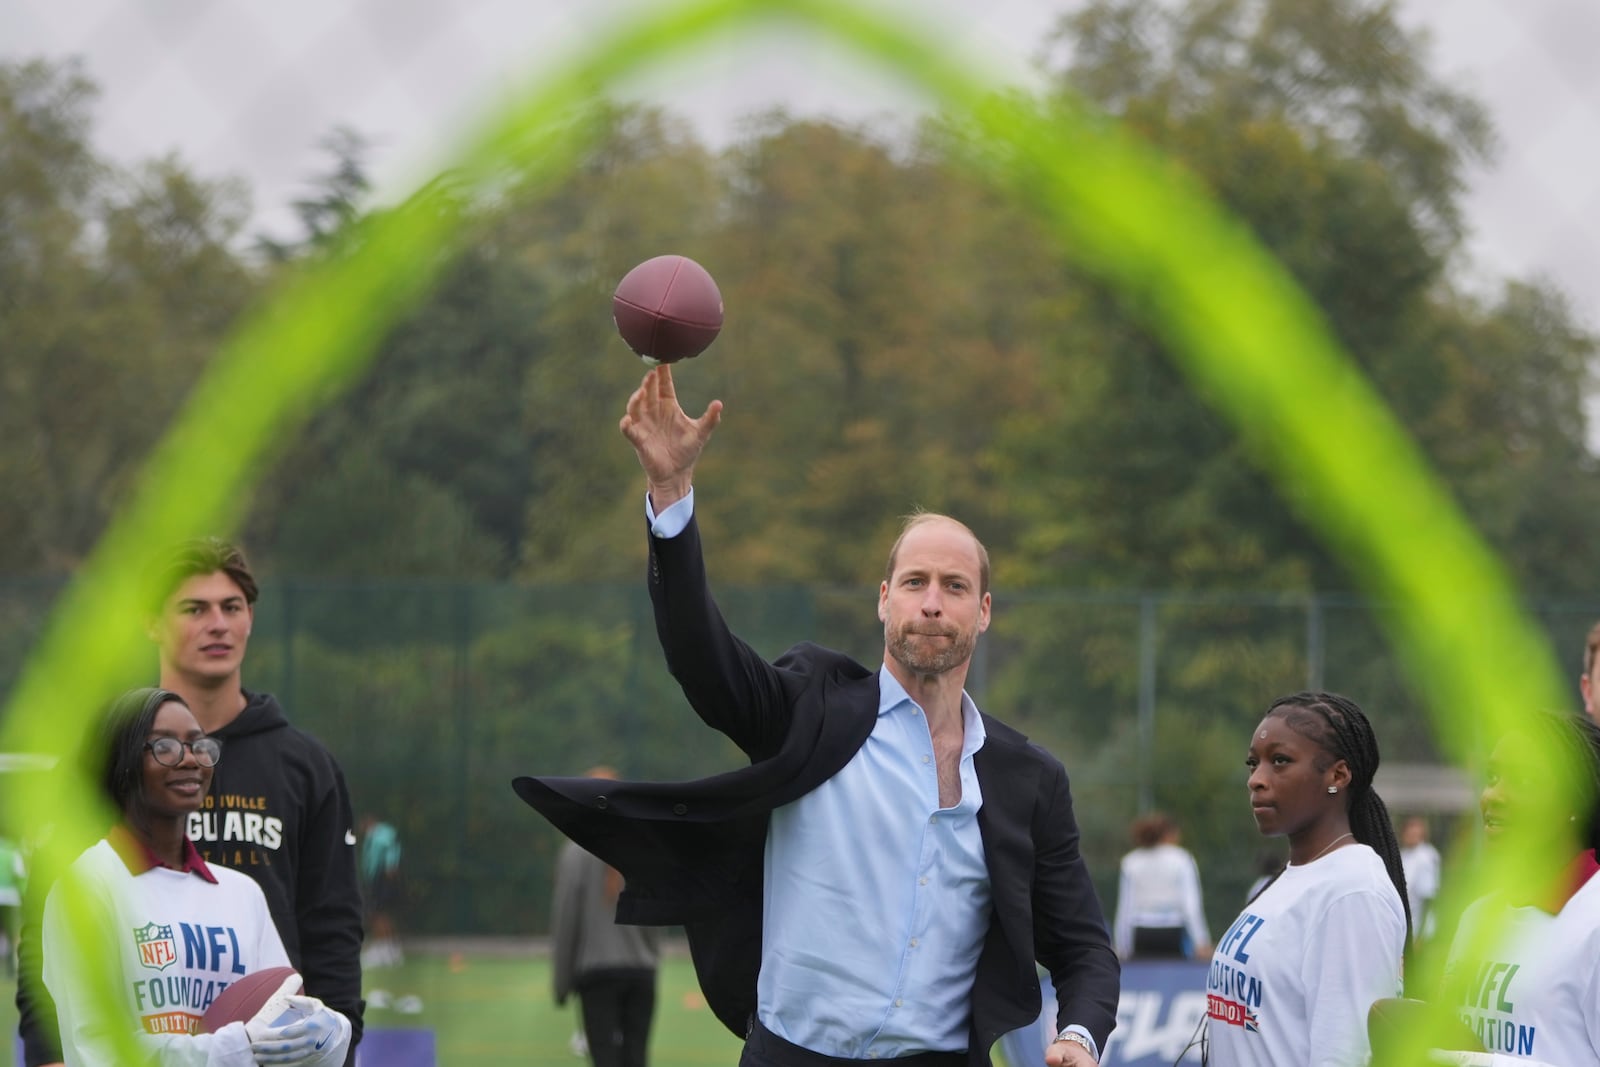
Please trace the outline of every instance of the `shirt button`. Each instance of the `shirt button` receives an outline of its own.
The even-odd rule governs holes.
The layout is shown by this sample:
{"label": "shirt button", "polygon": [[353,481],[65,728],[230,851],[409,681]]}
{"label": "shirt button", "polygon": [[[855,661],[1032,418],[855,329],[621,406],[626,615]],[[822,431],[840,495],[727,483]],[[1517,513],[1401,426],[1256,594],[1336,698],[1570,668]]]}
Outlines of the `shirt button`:
{"label": "shirt button", "polygon": [[602,795],[595,798],[595,805],[598,810],[607,810],[609,805],[608,797]]}
{"label": "shirt button", "polygon": [[928,884],[928,879],[925,877],[921,877],[919,880],[919,884],[924,886]]}
{"label": "shirt button", "polygon": [[922,756],[922,763],[926,764],[930,763],[930,757],[926,755]]}
{"label": "shirt button", "polygon": [[919,938],[912,938],[909,943],[912,948],[918,947],[919,943]]}
{"label": "shirt button", "polygon": [[898,997],[894,1002],[894,1006],[898,1007],[902,1006],[903,1001]]}
{"label": "shirt button", "polygon": [[687,805],[683,803],[676,803],[673,807],[673,813],[680,816],[685,815],[688,810]]}
{"label": "shirt button", "polygon": [[931,816],[929,820],[930,824],[936,824],[937,820],[937,816]]}

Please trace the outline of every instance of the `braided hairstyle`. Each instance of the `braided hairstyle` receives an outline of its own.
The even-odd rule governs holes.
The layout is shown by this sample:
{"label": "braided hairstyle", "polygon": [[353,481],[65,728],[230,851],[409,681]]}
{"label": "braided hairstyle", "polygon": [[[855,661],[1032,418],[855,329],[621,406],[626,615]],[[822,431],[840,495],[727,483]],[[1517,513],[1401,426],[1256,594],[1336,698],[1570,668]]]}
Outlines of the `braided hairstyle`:
{"label": "braided hairstyle", "polygon": [[1577,782],[1582,792],[1579,799],[1579,822],[1587,824],[1583,839],[1587,848],[1596,850],[1600,855],[1600,725],[1587,715],[1568,714],[1561,717],[1569,726],[1569,743],[1575,745],[1578,763],[1586,772]]}
{"label": "braided hairstyle", "polygon": [[[1553,787],[1570,790],[1571,794],[1562,800],[1570,804],[1580,849],[1600,849],[1600,726],[1586,715],[1542,711],[1529,714],[1520,720],[1514,734],[1521,734],[1536,742],[1542,755],[1538,760]],[[1558,857],[1564,862],[1571,857]]]}
{"label": "braided hairstyle", "polygon": [[1406,950],[1409,954],[1411,917],[1399,846],[1387,807],[1371,786],[1380,761],[1378,744],[1372,726],[1360,707],[1344,696],[1321,692],[1301,692],[1276,700],[1265,714],[1282,718],[1288,726],[1348,765],[1352,777],[1347,792],[1348,817],[1353,837],[1378,853],[1398,893],[1406,916]]}

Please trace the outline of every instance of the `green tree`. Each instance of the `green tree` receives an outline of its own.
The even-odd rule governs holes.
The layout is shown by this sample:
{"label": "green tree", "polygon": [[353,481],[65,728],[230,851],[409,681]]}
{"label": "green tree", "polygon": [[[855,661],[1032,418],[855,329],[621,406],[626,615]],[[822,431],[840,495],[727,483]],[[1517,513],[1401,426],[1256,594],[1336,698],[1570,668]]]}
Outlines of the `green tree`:
{"label": "green tree", "polygon": [[[618,406],[643,370],[610,328],[611,289],[642,251],[681,247],[715,208],[708,157],[681,126],[648,112],[607,112],[606,136],[580,167],[550,189],[523,190],[510,181],[496,198],[474,206],[483,216],[478,239],[461,254],[426,301],[408,313],[386,339],[369,374],[317,416],[279,462],[252,515],[252,539],[268,547],[273,568],[290,573],[504,577],[513,573],[543,581],[631,574],[617,554],[638,558],[639,501],[592,491],[595,484],[622,484],[630,459],[615,433]],[[341,471],[338,490],[309,483],[305,470]],[[330,497],[343,500],[343,515],[311,515]]]}
{"label": "green tree", "polygon": [[271,262],[286,263],[312,251],[329,247],[345,227],[359,220],[366,210],[365,202],[372,187],[367,167],[370,146],[365,137],[354,128],[339,126],[323,137],[318,146],[332,157],[330,169],[312,179],[312,195],[294,201],[291,206],[303,231],[297,238],[282,239],[263,233],[256,236],[256,247]]}
{"label": "green tree", "polygon": [[[1587,447],[1581,400],[1590,387],[1594,343],[1554,292],[1516,281],[1487,306],[1455,289],[1465,165],[1485,155],[1492,138],[1482,108],[1429,72],[1425,42],[1399,28],[1392,4],[1353,0],[1198,0],[1185,4],[1102,1],[1063,19],[1057,37],[1060,82],[1120,116],[1202,178],[1281,260],[1321,308],[1331,328],[1379,388],[1531,592],[1562,593],[1592,584],[1570,552],[1570,501],[1593,502],[1600,473]],[[1160,346],[1129,318],[1119,300],[1098,300],[1063,350],[1063,374],[1084,358],[1102,367],[1067,418],[1067,492],[1086,492],[1073,509],[1090,516],[1080,568],[1041,566],[1034,577],[1073,584],[1337,589],[1348,583],[1253,469],[1236,439],[1170,369]],[[1565,494],[1525,491],[1560,484]],[[1307,397],[1306,418],[1316,418],[1315,398]],[[1529,537],[1535,527],[1559,534]]]}
{"label": "green tree", "polygon": [[[1600,484],[1582,413],[1595,346],[1555,293],[1513,281],[1498,299],[1479,301],[1456,289],[1464,166],[1485,154],[1491,138],[1481,108],[1430,72],[1423,42],[1399,29],[1392,4],[1336,0],[1200,0],[1182,4],[1102,0],[1062,19],[1052,55],[1058,83],[1122,119],[1210,187],[1296,278],[1530,592],[1548,594],[1593,588],[1574,547]],[[1048,371],[1061,417],[1009,434],[1007,447],[1037,533],[1019,542],[1010,572],[1034,587],[1307,593],[1337,591],[1350,584],[1316,536],[1260,474],[1236,434],[1190,389],[1129,298],[1068,278],[1078,312],[1058,335]],[[1240,739],[1271,698],[1305,684],[1305,611],[1204,601],[1192,605],[1166,609],[1144,632],[1124,615],[1114,628],[1097,627],[1088,613],[1043,620],[1020,640],[995,680],[1052,741],[1096,745],[1092,767],[1112,766],[1124,785],[1131,774],[1127,738],[1139,694],[1138,635],[1161,642],[1155,677],[1158,763],[1220,724]],[[1344,611],[1323,680],[1372,708],[1389,757],[1428,758],[1432,743],[1405,712],[1416,696],[1393,676],[1366,611]],[[1209,763],[1173,761],[1152,780],[1155,803],[1189,812],[1188,823],[1238,825],[1242,799],[1202,788]],[[1091,835],[1109,843],[1114,805],[1092,814]],[[1132,791],[1122,788],[1120,814],[1133,815]],[[1317,397],[1307,396],[1303,417],[1319,419]]]}
{"label": "green tree", "polygon": [[[1439,382],[1426,353],[1408,344],[1419,318],[1431,313],[1457,232],[1461,166],[1482,151],[1485,135],[1479,110],[1425,75],[1417,44],[1401,34],[1388,7],[1335,0],[1204,0],[1186,5],[1125,3],[1108,0],[1064,18],[1056,41],[1069,58],[1057,73],[1062,83],[1110,110],[1187,166],[1255,230],[1324,311],[1332,329],[1412,424],[1433,396],[1404,386]],[[1091,300],[1061,349],[1061,374],[1093,387],[1072,390],[1060,448],[1068,510],[1085,516],[1072,566],[1043,568],[1034,578],[1067,584],[1332,588],[1345,584],[1323,551],[1255,472],[1236,437],[1191,390],[1121,301],[1108,296]]]}
{"label": "green tree", "polygon": [[930,142],[896,145],[864,130],[776,117],[728,153],[728,225],[717,247],[719,277],[727,277],[729,323],[705,390],[728,402],[723,442],[714,443],[698,475],[707,488],[701,520],[717,549],[718,572],[737,582],[877,583],[898,519],[918,507],[959,512],[1001,544],[1013,505],[1003,470],[996,467],[996,440],[1011,421],[1042,418],[1053,399],[1040,387],[1047,326],[1057,314],[1053,259],[1033,239],[1017,210],[943,165]]}
{"label": "green tree", "polygon": [[1440,309],[1425,341],[1452,387],[1429,410],[1417,432],[1458,485],[1465,504],[1479,526],[1503,554],[1527,590],[1550,597],[1592,592],[1595,584],[1585,548],[1592,537],[1593,517],[1600,508],[1600,461],[1588,446],[1589,428],[1582,401],[1594,388],[1596,338],[1578,325],[1566,297],[1548,287],[1512,281],[1493,303],[1463,299]]}
{"label": "green tree", "polygon": [[253,296],[257,282],[231,250],[247,208],[238,183],[197,179],[172,158],[125,172],[98,159],[90,143],[93,85],[75,63],[0,64],[0,336],[6,368],[0,380],[0,474],[8,489],[0,509],[0,569],[57,573],[70,569],[94,543],[124,488],[240,308]]}

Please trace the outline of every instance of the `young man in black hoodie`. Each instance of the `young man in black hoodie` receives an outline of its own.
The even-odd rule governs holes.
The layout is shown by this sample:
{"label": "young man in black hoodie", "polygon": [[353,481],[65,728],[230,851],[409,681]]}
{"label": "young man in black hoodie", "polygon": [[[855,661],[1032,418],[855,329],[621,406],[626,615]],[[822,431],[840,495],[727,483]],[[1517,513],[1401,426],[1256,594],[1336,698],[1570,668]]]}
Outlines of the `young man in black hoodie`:
{"label": "young man in black hoodie", "polygon": [[[240,679],[259,587],[241,551],[227,542],[207,537],[178,545],[152,576],[160,602],[147,631],[159,650],[160,686],[182,695],[205,732],[222,740],[225,759],[218,764],[204,808],[190,817],[189,833],[206,862],[239,869],[259,882],[288,954],[304,980],[305,991],[346,1016],[353,1026],[350,1063],[362,1032],[361,969],[362,920],[352,807],[343,775],[332,755],[314,738],[290,725],[274,696],[246,691]],[[38,929],[23,934],[24,960],[17,996],[28,1067],[59,1063],[59,1042],[53,1005],[40,993]]]}

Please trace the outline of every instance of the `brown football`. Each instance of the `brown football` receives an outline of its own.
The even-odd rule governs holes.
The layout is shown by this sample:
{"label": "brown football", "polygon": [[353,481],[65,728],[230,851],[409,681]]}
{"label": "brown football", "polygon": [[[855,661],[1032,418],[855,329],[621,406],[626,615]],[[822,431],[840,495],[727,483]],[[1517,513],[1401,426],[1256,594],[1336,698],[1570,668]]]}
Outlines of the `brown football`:
{"label": "brown football", "polygon": [[647,260],[629,271],[618,285],[613,298],[613,317],[617,330],[629,347],[649,365],[672,363],[699,355],[716,339],[723,325],[723,301],[715,281],[701,265],[682,255],[663,255]]}
{"label": "brown football", "polygon": [[[213,1033],[232,1022],[247,1022],[255,1016],[279,990],[290,976],[299,977],[293,967],[279,966],[264,969],[250,973],[228,985],[213,1001],[201,1018],[201,1032]],[[302,987],[297,983],[289,992],[299,992]]]}

